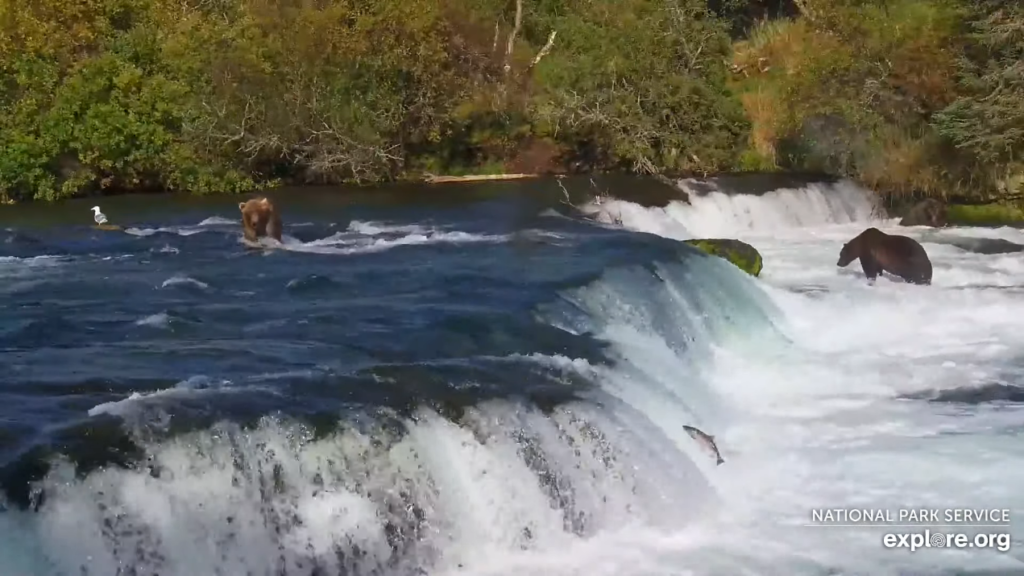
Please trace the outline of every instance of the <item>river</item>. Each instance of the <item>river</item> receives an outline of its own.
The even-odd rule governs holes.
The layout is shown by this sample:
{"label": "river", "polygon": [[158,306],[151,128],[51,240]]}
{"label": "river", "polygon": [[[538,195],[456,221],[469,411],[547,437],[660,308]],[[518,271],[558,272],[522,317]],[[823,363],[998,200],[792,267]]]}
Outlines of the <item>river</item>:
{"label": "river", "polygon": [[[977,249],[988,238],[1024,244],[1020,229],[901,228],[874,209],[871,193],[844,181],[753,192],[740,184],[680,182],[678,192],[627,179],[608,179],[604,201],[588,199],[586,178],[566,181],[590,220],[567,208],[557,180],[353,192],[282,190],[271,195],[283,213],[286,237],[278,249],[250,250],[242,242],[236,196],[203,198],[127,197],[0,209],[0,488],[1,576],[391,575],[786,576],[1024,573],[1024,409],[1024,252]],[[884,533],[922,529],[815,525],[811,511],[821,509],[1009,509],[1017,521],[1001,528],[930,527],[933,532],[1008,532],[1014,540],[1009,552],[989,547],[890,549],[882,545]],[[883,278],[869,285],[857,264],[836,268],[840,246],[869,225],[920,239],[935,265],[933,285],[915,286]],[[742,239],[762,252],[765,270],[756,279],[677,240],[709,237]],[[719,465],[682,429],[687,424],[714,435],[725,462]],[[91,229],[94,203],[124,232]]]}

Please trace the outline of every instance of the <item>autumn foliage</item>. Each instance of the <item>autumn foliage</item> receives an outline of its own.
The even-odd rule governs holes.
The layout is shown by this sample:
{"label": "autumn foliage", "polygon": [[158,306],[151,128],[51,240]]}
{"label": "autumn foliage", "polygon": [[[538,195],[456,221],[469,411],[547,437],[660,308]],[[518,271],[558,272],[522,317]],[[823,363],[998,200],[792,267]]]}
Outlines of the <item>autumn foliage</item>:
{"label": "autumn foliage", "polygon": [[735,170],[820,170],[853,177],[889,195],[1015,195],[1024,180],[1021,153],[1024,149],[1024,8],[1009,0],[383,0],[33,0],[0,0],[0,196],[12,199],[56,199],[90,193],[161,190],[201,193],[242,191],[280,183],[378,182],[436,174],[526,171],[552,172],[610,170],[671,174],[703,174]]}

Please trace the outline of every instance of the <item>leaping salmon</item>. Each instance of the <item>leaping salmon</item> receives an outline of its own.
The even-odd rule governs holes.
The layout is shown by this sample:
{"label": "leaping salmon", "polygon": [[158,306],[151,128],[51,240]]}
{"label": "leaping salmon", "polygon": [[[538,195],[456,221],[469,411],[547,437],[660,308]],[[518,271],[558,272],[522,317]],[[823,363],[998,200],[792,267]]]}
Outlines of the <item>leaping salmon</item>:
{"label": "leaping salmon", "polygon": [[714,437],[692,426],[687,425],[683,425],[683,428],[687,431],[690,436],[716,457],[716,465],[720,465],[725,462],[719,451],[715,442]]}

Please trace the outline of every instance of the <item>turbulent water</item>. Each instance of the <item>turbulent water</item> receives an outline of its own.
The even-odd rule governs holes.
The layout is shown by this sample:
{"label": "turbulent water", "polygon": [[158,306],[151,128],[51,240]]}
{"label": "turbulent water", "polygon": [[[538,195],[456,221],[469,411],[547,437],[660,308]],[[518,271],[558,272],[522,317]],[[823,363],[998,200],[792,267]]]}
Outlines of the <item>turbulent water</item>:
{"label": "turbulent water", "polygon": [[[1024,573],[1020,523],[1009,527],[1015,541],[1010,549],[885,549],[880,528],[809,526],[811,508],[1008,508],[1024,522],[1024,310],[1022,232],[1010,229],[908,229],[878,215],[868,192],[841,181],[748,195],[683,181],[677,199],[663,206],[633,200],[624,187],[574,213],[553,194],[529,194],[516,184],[452,201],[424,201],[395,206],[277,197],[287,225],[284,244],[251,251],[241,241],[236,202],[167,207],[163,214],[105,211],[125,232],[93,231],[87,204],[75,226],[10,225],[0,237],[0,479],[7,503],[0,515],[0,576],[143,575],[779,575]],[[869,225],[917,237],[935,263],[932,286],[914,286],[884,277],[869,285],[856,263],[840,270],[835,264],[841,244]],[[757,279],[677,241],[707,237],[743,239],[763,253],[765,269]],[[682,428],[687,424],[714,435],[725,461],[721,466]]]}

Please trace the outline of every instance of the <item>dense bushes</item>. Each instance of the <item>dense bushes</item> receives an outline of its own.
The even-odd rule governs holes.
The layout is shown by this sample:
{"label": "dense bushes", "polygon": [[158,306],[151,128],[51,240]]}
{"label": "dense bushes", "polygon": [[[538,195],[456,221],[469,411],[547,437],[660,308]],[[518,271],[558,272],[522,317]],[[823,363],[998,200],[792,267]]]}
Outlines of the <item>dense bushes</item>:
{"label": "dense bushes", "polygon": [[0,0],[0,194],[8,197],[53,199],[94,192],[172,189],[198,193],[245,190],[275,182],[374,182],[434,173],[486,171],[603,170],[680,173],[704,173],[740,169],[813,169],[847,174],[889,193],[945,195],[1011,194],[1020,181],[1024,129],[1023,8],[1008,0],[522,0],[192,0],[80,0],[76,2]]}
{"label": "dense bushes", "polygon": [[762,23],[752,30],[749,38],[735,44],[733,89],[739,94],[753,123],[750,153],[744,158],[751,167],[819,169],[849,175],[887,194],[952,197],[962,200],[1012,197],[1024,173],[1019,160],[1024,140],[1024,75],[1020,58],[1024,50],[1024,11],[1018,2],[991,0],[982,3],[955,0],[798,0],[801,17]]}
{"label": "dense bushes", "polygon": [[[725,90],[725,61],[731,47],[723,24],[708,13],[699,0],[526,0],[516,33],[516,3],[485,0],[94,0],[78,3],[1,1],[3,6],[0,71],[7,80],[0,101],[0,190],[15,197],[57,198],[97,190],[168,188],[200,192],[243,189],[279,177],[303,182],[380,181],[417,173],[495,169],[524,155],[545,169],[571,164],[586,169],[709,171],[728,169],[745,140],[747,123],[739,104]],[[554,41],[538,63],[533,63],[549,40]]]}

